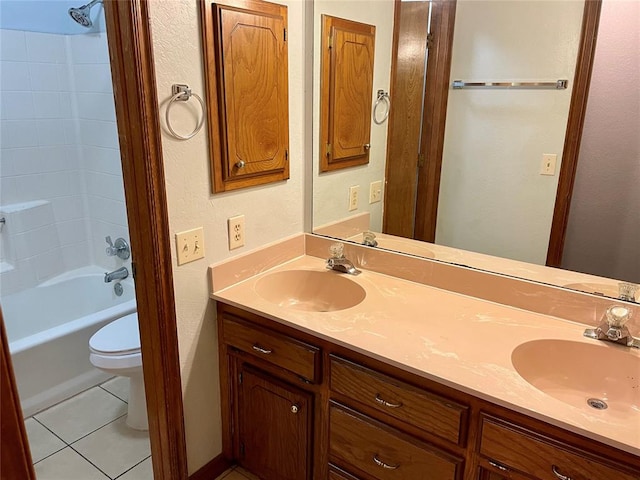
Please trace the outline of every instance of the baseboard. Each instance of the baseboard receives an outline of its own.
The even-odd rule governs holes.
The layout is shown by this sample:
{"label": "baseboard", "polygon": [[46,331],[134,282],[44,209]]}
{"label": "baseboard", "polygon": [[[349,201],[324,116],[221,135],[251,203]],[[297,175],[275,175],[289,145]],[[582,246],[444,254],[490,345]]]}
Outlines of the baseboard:
{"label": "baseboard", "polygon": [[213,458],[213,459],[198,470],[189,476],[189,480],[214,480],[228,469],[233,464],[221,454]]}

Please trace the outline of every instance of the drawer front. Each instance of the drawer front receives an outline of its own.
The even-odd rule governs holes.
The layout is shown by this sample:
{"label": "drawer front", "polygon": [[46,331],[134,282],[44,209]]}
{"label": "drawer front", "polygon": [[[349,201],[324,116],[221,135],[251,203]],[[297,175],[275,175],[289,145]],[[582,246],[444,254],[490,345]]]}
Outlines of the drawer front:
{"label": "drawer front", "polygon": [[336,467],[330,465],[330,469],[328,475],[328,480],[360,480],[355,477],[342,471]]}
{"label": "drawer front", "polygon": [[256,327],[242,321],[224,316],[222,321],[224,342],[245,352],[265,360],[290,371],[312,382],[316,382],[319,360],[319,349],[315,347],[296,340],[290,337]]}
{"label": "drawer front", "polygon": [[461,444],[464,437],[464,431],[467,415],[467,407],[452,402],[442,397],[424,391],[400,381],[348,361],[332,356],[331,363],[331,390],[338,392],[352,399],[421,429],[457,444]]}
{"label": "drawer front", "polygon": [[416,440],[411,439],[397,431],[380,423],[332,403],[330,410],[330,456],[338,465],[343,464],[348,471],[350,466],[381,480],[415,480],[424,479],[453,480],[460,477],[462,470],[462,462],[443,452]]}
{"label": "drawer front", "polygon": [[607,466],[537,437],[504,424],[498,420],[483,416],[482,423],[480,454],[506,467],[515,469],[533,476],[542,480],[557,480],[564,475],[572,480],[638,480],[640,476],[626,473]]}

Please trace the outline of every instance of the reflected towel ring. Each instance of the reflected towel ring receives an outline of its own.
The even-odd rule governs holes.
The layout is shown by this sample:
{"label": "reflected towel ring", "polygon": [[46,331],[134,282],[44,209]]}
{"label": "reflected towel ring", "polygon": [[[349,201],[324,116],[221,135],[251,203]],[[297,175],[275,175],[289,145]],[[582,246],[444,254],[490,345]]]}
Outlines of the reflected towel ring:
{"label": "reflected towel ring", "polygon": [[[205,117],[205,111],[206,111],[204,102],[200,96],[192,92],[188,85],[180,84],[172,84],[172,96],[167,105],[165,113],[165,117],[167,128],[174,137],[180,140],[187,140],[195,136],[200,131],[203,126]],[[179,101],[188,101],[191,97],[195,97],[200,104],[202,111],[202,115],[196,127],[192,133],[185,135],[178,134],[172,127],[170,121],[170,109],[174,102]]]}
{"label": "reflected towel ring", "polygon": [[[374,105],[373,112],[373,122],[379,125],[383,123],[387,120],[389,114],[390,108],[390,100],[388,92],[381,89],[377,91],[377,99]],[[383,101],[385,105],[385,111],[383,117],[378,121],[377,114],[377,108]]]}

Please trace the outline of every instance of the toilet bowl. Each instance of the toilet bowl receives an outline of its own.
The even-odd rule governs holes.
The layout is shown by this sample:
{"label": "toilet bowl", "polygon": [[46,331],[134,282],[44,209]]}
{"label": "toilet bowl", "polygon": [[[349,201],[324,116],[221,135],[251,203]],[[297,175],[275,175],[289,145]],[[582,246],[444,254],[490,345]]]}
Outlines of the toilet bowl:
{"label": "toilet bowl", "polygon": [[108,324],[95,333],[89,340],[90,356],[90,361],[96,368],[113,375],[129,377],[129,386],[128,412],[126,423],[129,427],[139,430],[148,430],[148,423],[142,369],[142,361],[137,312],[118,319]]}

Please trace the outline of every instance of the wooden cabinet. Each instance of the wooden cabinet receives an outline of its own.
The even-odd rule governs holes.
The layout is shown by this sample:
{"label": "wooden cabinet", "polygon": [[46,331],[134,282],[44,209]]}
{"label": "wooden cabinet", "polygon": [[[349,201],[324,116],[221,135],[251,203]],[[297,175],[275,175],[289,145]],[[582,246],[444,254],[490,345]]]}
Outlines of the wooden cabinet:
{"label": "wooden cabinet", "polygon": [[368,25],[344,19],[323,15],[321,75],[321,123],[320,168],[322,172],[369,163],[372,104],[375,26]]}
{"label": "wooden cabinet", "polygon": [[311,446],[310,435],[312,427],[313,409],[312,395],[278,380],[253,368],[247,364],[241,364],[238,379],[239,442],[240,462],[251,471],[258,472],[261,477],[267,480],[295,480],[310,479]]}
{"label": "wooden cabinet", "polygon": [[203,31],[209,118],[210,148],[212,167],[212,181],[214,193],[272,182],[289,178],[288,115],[288,53],[286,37],[287,19],[287,7],[262,1],[243,0],[235,2],[237,6],[202,3]]}
{"label": "wooden cabinet", "polygon": [[218,303],[222,402],[223,442],[225,455],[266,480],[557,480],[564,476],[573,480],[640,480],[640,458],[397,368],[348,348],[231,306]]}

